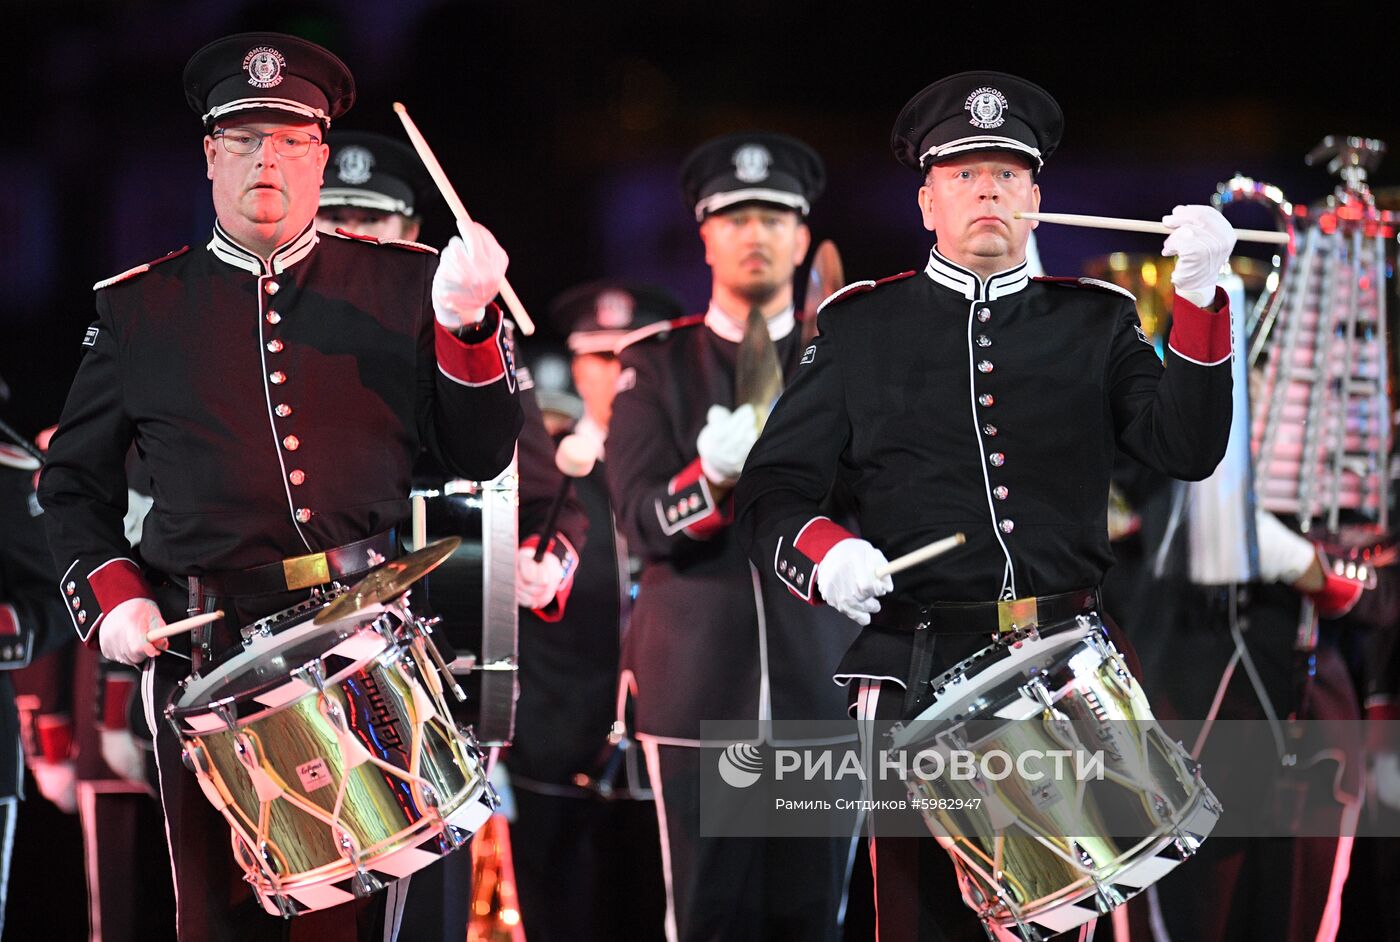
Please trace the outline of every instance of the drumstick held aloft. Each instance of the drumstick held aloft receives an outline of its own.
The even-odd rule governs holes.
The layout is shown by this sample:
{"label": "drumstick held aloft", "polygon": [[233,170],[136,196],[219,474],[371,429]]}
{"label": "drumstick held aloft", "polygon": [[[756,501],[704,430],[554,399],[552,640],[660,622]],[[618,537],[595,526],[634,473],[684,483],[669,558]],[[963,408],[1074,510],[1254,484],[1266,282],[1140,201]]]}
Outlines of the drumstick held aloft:
{"label": "drumstick held aloft", "polygon": [[[471,219],[465,207],[425,139],[401,102],[395,102],[392,106],[398,115],[414,147],[447,204],[458,222],[469,223]],[[499,292],[523,334],[532,335],[535,331],[535,326],[507,279],[503,278],[499,286]]]}
{"label": "drumstick held aloft", "polygon": [[[1015,217],[1019,219],[1084,227],[1157,234],[1169,234],[1174,230],[1159,222],[1077,214],[1025,212],[1016,212]],[[1288,233],[1270,230],[1235,229],[1235,234],[1238,241],[1286,245],[1289,241]]]}
{"label": "drumstick held aloft", "polygon": [[876,569],[876,578],[883,578],[897,573],[952,550],[966,541],[965,533],[959,532],[951,536],[934,542],[914,551],[897,558]]}

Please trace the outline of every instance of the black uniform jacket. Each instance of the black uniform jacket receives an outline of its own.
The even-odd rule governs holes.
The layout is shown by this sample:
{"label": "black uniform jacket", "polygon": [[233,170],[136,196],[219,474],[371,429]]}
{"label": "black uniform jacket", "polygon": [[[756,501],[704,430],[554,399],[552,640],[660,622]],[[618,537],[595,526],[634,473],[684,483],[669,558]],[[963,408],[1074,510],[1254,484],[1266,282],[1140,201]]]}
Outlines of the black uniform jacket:
{"label": "black uniform jacket", "polygon": [[[595,766],[606,748],[614,719],[621,632],[627,604],[628,583],[625,545],[616,537],[601,459],[587,476],[573,481],[578,505],[586,514],[587,534],[565,610],[556,617],[551,609],[523,614],[520,627],[520,695],[517,705],[516,736],[505,758],[513,776],[554,785],[573,785],[575,775],[597,772]],[[522,433],[522,492],[528,476]],[[526,506],[522,495],[522,533],[526,532]]]}
{"label": "black uniform jacket", "polygon": [[425,247],[319,237],[310,226],[264,261],[238,245],[217,225],[210,244],[133,270],[97,286],[97,319],[84,340],[86,350],[51,447],[39,490],[65,600],[81,637],[89,639],[106,611],[128,598],[151,595],[121,531],[127,491],[122,461],[132,440],[150,472],[154,506],[146,520],[141,550],[145,563],[164,574],[195,575],[240,570],[362,539],[407,520],[411,464],[424,445],[460,476],[487,480],[509,463],[521,420],[509,350],[496,311],[465,342],[436,324],[429,296],[437,253]]}
{"label": "black uniform jacket", "polygon": [[[1096,586],[1112,561],[1106,523],[1108,483],[1116,447],[1172,476],[1197,480],[1210,474],[1225,452],[1231,414],[1229,312],[1211,313],[1177,298],[1165,368],[1140,328],[1132,296],[1113,286],[1084,279],[1030,279],[1023,264],[985,280],[934,253],[925,271],[851,286],[826,301],[818,339],[802,353],[802,369],[783,395],[749,459],[736,492],[740,530],[755,562],[785,581],[793,594],[820,605],[816,570],[827,550],[850,533],[820,515],[820,502],[838,479],[854,494],[862,535],[891,559],[959,531],[967,534],[966,546],[894,577],[894,599],[915,603],[987,601],[1045,595]],[[887,615],[865,630],[845,658],[838,677],[886,677],[904,682],[912,625],[891,626]]]}
{"label": "black uniform jacket", "polygon": [[[623,682],[634,689],[637,734],[682,745],[700,742],[702,720],[755,720],[755,737],[763,720],[826,720],[844,718],[844,696],[828,679],[855,632],[854,624],[834,611],[812,608],[792,596],[767,567],[751,567],[733,529],[733,497],[717,504],[703,478],[695,442],[712,403],[734,408],[735,368],[740,331],[715,309],[707,318],[687,317],[621,351],[622,368],[607,444],[606,472],[619,528],[645,565],[622,655]],[[774,343],[786,376],[791,377],[802,354],[799,332],[794,328]],[[726,330],[732,339],[719,336],[710,324]]]}

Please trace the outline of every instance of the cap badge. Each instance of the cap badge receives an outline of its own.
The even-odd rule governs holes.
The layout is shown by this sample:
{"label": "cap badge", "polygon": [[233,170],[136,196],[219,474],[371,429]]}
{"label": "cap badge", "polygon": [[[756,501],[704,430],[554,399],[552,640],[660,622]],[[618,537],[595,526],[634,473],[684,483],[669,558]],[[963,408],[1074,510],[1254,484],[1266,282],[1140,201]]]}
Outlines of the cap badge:
{"label": "cap badge", "polygon": [[374,165],[374,157],[368,149],[357,145],[344,147],[336,156],[337,177],[343,182],[352,185],[364,184],[370,179]]}
{"label": "cap badge", "polygon": [[1005,96],[997,89],[990,87],[982,87],[973,91],[966,100],[965,109],[970,113],[970,122],[973,126],[983,129],[990,129],[999,127],[1005,123],[1005,114],[1007,103]]}
{"label": "cap badge", "polygon": [[600,329],[621,329],[631,324],[633,316],[634,302],[630,294],[620,291],[605,291],[598,296],[595,305],[595,313]]}
{"label": "cap badge", "polygon": [[747,144],[736,150],[732,158],[737,179],[745,183],[756,183],[767,179],[773,159],[767,148],[756,144]]}
{"label": "cap badge", "polygon": [[277,50],[269,46],[262,46],[249,50],[243,62],[243,67],[249,76],[249,84],[258,88],[272,88],[283,81],[282,73],[286,65],[283,55]]}

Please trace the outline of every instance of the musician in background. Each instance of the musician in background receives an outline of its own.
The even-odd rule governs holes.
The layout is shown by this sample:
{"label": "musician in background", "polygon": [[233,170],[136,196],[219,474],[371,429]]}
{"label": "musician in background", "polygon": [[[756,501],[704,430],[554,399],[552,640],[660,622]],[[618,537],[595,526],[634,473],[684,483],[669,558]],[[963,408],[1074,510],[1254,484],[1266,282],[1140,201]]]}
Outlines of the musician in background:
{"label": "musician in background", "polygon": [[[52,591],[53,572],[45,547],[40,507],[33,492],[40,464],[32,445],[28,450],[0,433],[0,936],[3,932],[11,861],[20,798],[23,792],[24,765],[20,748],[21,719],[11,675],[72,641],[64,606]],[[44,722],[30,726],[29,753],[35,757],[34,776],[43,796],[67,811],[73,810],[75,775],[71,760],[72,723],[53,711]],[[9,389],[0,381],[0,392]]]}
{"label": "musician in background", "polygon": [[[1176,256],[1176,321],[1164,367],[1142,335],[1133,298],[1110,285],[1076,279],[1031,279],[1026,269],[1026,245],[1033,223],[1015,217],[1039,206],[1038,175],[1060,141],[1064,118],[1054,98],[1033,83],[998,72],[967,72],[934,82],[903,106],[891,135],[895,156],[922,179],[917,205],[936,242],[922,270],[850,286],[826,301],[817,337],[749,456],[736,491],[737,526],[752,560],[803,600],[835,609],[864,627],[834,674],[849,690],[858,718],[898,720],[915,716],[933,699],[929,679],[989,644],[1001,627],[1002,600],[1032,600],[1041,627],[1100,610],[1097,588],[1112,559],[1104,524],[1114,446],[1175,477],[1207,476],[1223,454],[1230,423],[1230,318],[1214,278],[1235,238],[1227,222],[1209,207],[1180,207],[1164,221],[1173,229],[1163,250]],[[880,940],[983,939],[983,929],[959,899],[949,859],[932,838],[891,838],[876,814],[872,858]],[[877,567],[956,531],[966,533],[967,545],[932,563],[881,579]],[[838,483],[854,492],[863,539],[824,516],[820,503]]]}
{"label": "musician in background", "polygon": [[[492,305],[507,258],[485,227],[465,225],[443,253],[319,236],[313,225],[328,152],[324,135],[354,100],[354,82],[346,66],[325,48],[282,33],[249,33],[219,39],[194,54],[183,74],[187,100],[204,125],[203,149],[218,221],[211,239],[97,284],[97,319],[84,338],[85,353],[54,439],[39,491],[66,611],[81,638],[118,661],[142,665],[146,714],[155,731],[161,790],[174,865],[181,940],[392,938],[406,880],[367,900],[304,914],[288,924],[263,912],[232,858],[228,826],[181,764],[179,738],[157,717],[191,664],[147,641],[147,632],[191,611],[225,610],[225,620],[169,646],[204,668],[240,649],[239,628],[309,598],[311,590],[284,561],[312,555],[331,579],[351,583],[379,559],[398,554],[397,528],[407,522],[411,466],[425,445],[454,473],[486,480],[508,465],[522,419],[499,311]],[[134,441],[148,467],[154,500],[137,558],[122,532],[128,487],[123,462]]]}
{"label": "musician in background", "polygon": [[[703,720],[747,721],[744,739],[767,737],[769,721],[841,719],[844,703],[829,676],[853,631],[836,612],[807,608],[765,569],[751,567],[735,534],[733,494],[762,418],[803,355],[793,307],[793,274],[810,247],[807,213],[824,186],[824,166],[809,146],[784,135],[754,131],[708,141],[687,157],[680,175],[686,207],[694,212],[712,276],[712,294],[707,312],[642,328],[624,339],[607,445],[607,477],[619,529],[643,563],[641,585],[621,655],[622,685],[635,699],[635,723],[654,790],[668,895],[668,939],[836,938],[852,841],[840,838],[736,838],[702,834],[699,811]],[[738,371],[739,359],[763,367]]]}
{"label": "musician in background", "polygon": [[[87,877],[81,912],[86,915],[89,937],[96,942],[174,939],[174,902],[159,803],[151,736],[141,705],[138,669],[103,658],[98,652],[80,645],[65,644],[40,656],[13,675],[21,714],[25,759],[44,797],[60,810],[80,818],[81,845],[78,864]],[[134,453],[128,459],[128,511],[123,523],[127,540],[138,547],[144,516],[150,506],[149,489]],[[70,850],[47,832],[44,847],[17,845],[17,853],[37,856]],[[42,523],[36,516],[30,526],[43,550]],[[53,428],[41,432],[34,444],[46,450]],[[63,638],[71,638],[69,616],[62,614]],[[56,932],[50,910],[43,926]],[[43,590],[46,602],[51,594],[52,582]],[[38,511],[37,498],[31,499],[31,510]],[[134,898],[133,887],[140,887],[139,901]],[[63,613],[60,599],[53,611]]]}
{"label": "musician in background", "polygon": [[627,544],[616,531],[604,476],[608,430],[620,367],[613,349],[627,332],[680,315],[680,304],[658,288],[607,280],[579,286],[554,299],[550,319],[567,338],[573,381],[583,402],[583,415],[555,438],[572,433],[590,440],[598,457],[589,475],[575,479],[575,490],[587,511],[589,537],[571,593],[569,610],[557,619],[542,613],[522,613],[520,640],[521,686],[514,741],[504,757],[517,812],[511,830],[523,928],[529,940],[641,940],[662,938],[665,900],[655,814],[640,752],[633,741],[614,733],[619,652],[631,603]]}

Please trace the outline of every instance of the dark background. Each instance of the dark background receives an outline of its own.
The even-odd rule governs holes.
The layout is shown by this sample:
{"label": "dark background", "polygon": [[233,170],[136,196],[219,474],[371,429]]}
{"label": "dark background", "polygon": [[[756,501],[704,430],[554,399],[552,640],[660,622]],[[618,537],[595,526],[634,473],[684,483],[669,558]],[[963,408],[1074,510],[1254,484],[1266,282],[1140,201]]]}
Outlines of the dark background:
{"label": "dark background", "polygon": [[[576,283],[608,274],[668,285],[694,310],[708,298],[708,279],[692,216],[676,193],[676,167],[690,148],[711,135],[757,126],[788,132],[808,140],[827,160],[830,186],[810,217],[815,237],[838,242],[850,281],[920,267],[929,245],[913,203],[918,180],[889,156],[888,131],[901,104],[924,84],[956,71],[984,67],[1016,72],[1049,88],[1066,111],[1066,138],[1041,177],[1045,210],[1155,218],[1180,202],[1202,202],[1236,170],[1276,183],[1296,202],[1315,202],[1334,185],[1323,169],[1306,167],[1301,157],[1325,134],[1369,135],[1400,145],[1397,5],[1372,3],[1286,15],[1262,5],[865,3],[690,2],[614,3],[340,0],[334,3],[134,0],[98,4],[7,0],[5,7],[5,129],[0,135],[0,371],[14,392],[0,413],[28,433],[56,419],[92,312],[91,283],[182,246],[205,244],[213,216],[202,159],[198,118],[184,105],[180,71],[191,52],[219,35],[255,28],[293,32],[327,45],[347,62],[358,79],[359,103],[338,125],[402,134],[389,105],[404,100],[475,217],[491,227],[511,255],[510,280],[539,322],[555,294]],[[1052,274],[1079,274],[1088,259],[1114,250],[1153,251],[1157,238],[1047,226],[1039,231],[1041,255]],[[452,231],[444,206],[431,210],[423,240],[440,246]],[[1374,181],[1379,188],[1400,182],[1400,156],[1382,163]],[[527,345],[527,358],[550,346],[549,327]]]}

